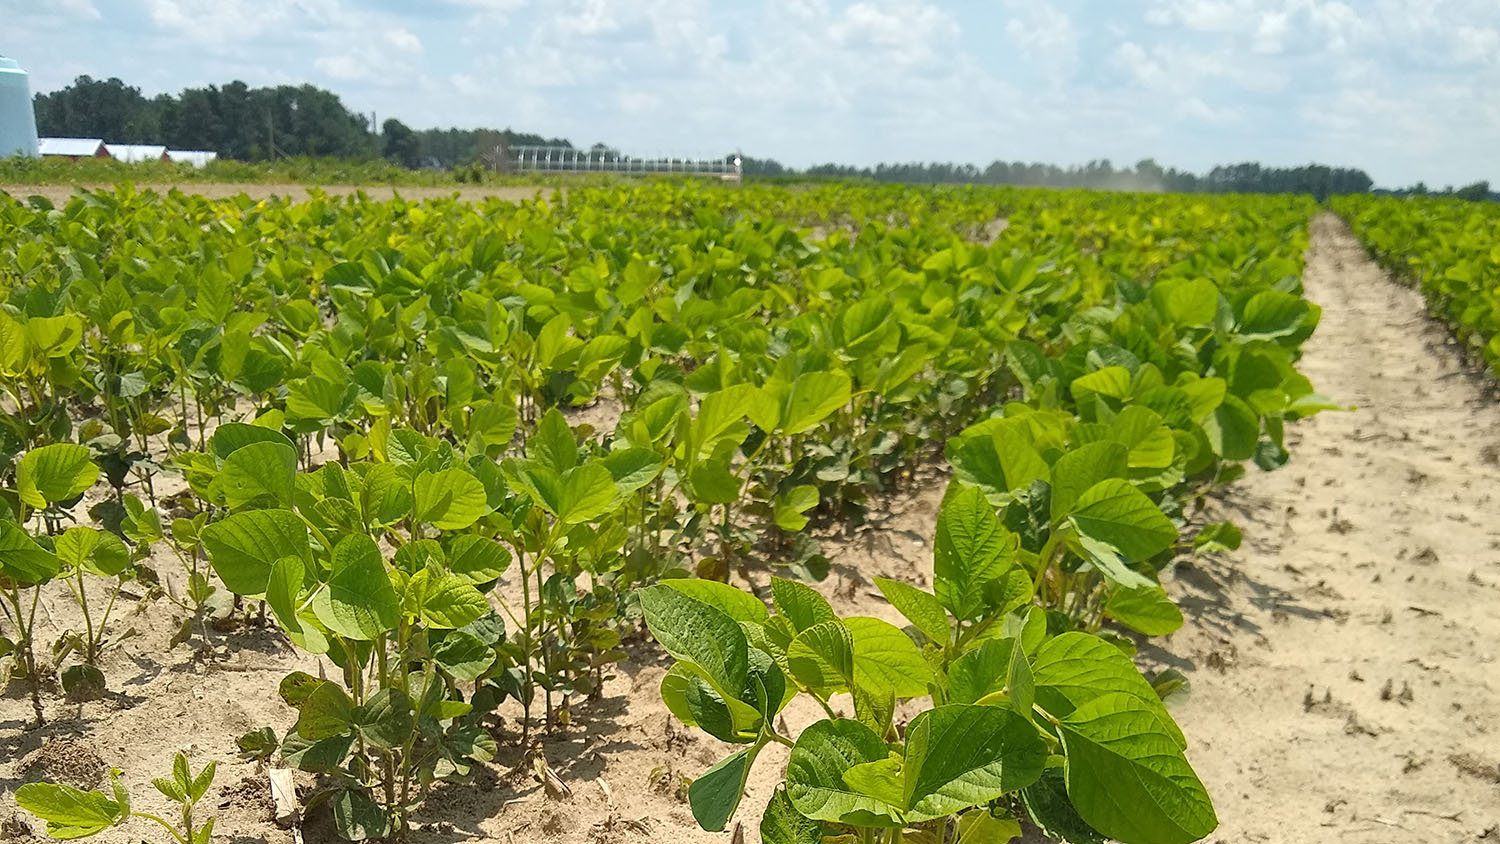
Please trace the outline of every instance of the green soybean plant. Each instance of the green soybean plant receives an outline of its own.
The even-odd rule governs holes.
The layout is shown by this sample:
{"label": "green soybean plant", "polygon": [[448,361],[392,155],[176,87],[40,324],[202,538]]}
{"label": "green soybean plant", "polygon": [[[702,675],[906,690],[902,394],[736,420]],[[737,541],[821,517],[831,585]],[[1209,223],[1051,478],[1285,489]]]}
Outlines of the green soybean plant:
{"label": "green soybean plant", "polygon": [[111,792],[85,791],[66,785],[50,783],[32,783],[21,786],[16,793],[16,802],[21,808],[45,822],[48,837],[68,840],[86,838],[126,824],[132,817],[150,821],[164,829],[177,844],[208,844],[212,841],[215,818],[210,817],[200,825],[195,821],[195,810],[206,794],[214,779],[217,763],[212,761],[194,775],[184,752],[175,754],[172,777],[152,780],[156,789],[180,809],[180,820],[174,824],[154,814],[135,810],[117,768],[111,771]]}
{"label": "green soybean plant", "polygon": [[[14,490],[17,521],[0,520],[0,587],[5,599],[5,615],[16,636],[12,638],[0,637],[0,659],[6,659],[2,679],[20,672],[28,683],[34,713],[39,724],[45,719],[41,699],[42,670],[35,653],[35,619],[42,587],[63,572],[64,563],[53,550],[53,539],[49,534],[34,539],[24,526],[34,513],[39,513],[50,534],[67,514],[67,507],[76,503],[98,478],[98,470],[86,448],[70,443],[56,443],[29,450],[17,463]],[[96,645],[90,624],[89,642]],[[79,591],[79,600],[87,607],[86,600]]]}
{"label": "green soybean plant", "polygon": [[[771,742],[791,747],[783,778],[762,817],[761,836],[769,844],[816,844],[828,836],[851,836],[861,841],[1006,841],[1026,819],[1054,837],[1077,841],[1113,839],[1132,844],[1186,844],[1207,835],[1218,825],[1212,803],[1185,757],[1186,740],[1152,687],[1117,646],[1083,631],[1051,633],[1046,610],[1033,605],[1033,581],[1019,553],[1019,543],[977,489],[954,485],[941,512],[934,542],[933,592],[889,580],[877,584],[910,624],[905,630],[875,618],[841,618],[815,590],[791,580],[772,581],[773,607],[726,584],[670,579],[639,593],[649,630],[677,661],[662,680],[662,697],[676,717],[740,748],[693,780],[687,795],[696,820],[708,831],[723,830],[732,819],[757,756]],[[826,714],[794,737],[781,733],[779,713],[797,695],[810,696]],[[915,705],[921,709],[907,720],[896,719]]]}
{"label": "green soybean plant", "polygon": [[310,803],[330,802],[336,829],[345,840],[404,839],[413,813],[433,781],[467,775],[474,761],[491,759],[497,747],[458,684],[489,670],[505,628],[476,584],[493,583],[511,562],[503,545],[470,530],[491,512],[489,491],[448,445],[399,431],[384,450],[391,463],[326,464],[311,472],[296,473],[297,453],[291,441],[276,431],[245,426],[211,439],[210,448],[226,451],[222,473],[213,481],[235,505],[232,513],[201,528],[201,539],[212,567],[228,591],[252,600],[263,600],[296,647],[327,657],[342,673],[333,681],[294,671],[280,683],[279,694],[298,714],[294,725],[280,740],[280,754],[286,764],[321,775],[323,784]]}

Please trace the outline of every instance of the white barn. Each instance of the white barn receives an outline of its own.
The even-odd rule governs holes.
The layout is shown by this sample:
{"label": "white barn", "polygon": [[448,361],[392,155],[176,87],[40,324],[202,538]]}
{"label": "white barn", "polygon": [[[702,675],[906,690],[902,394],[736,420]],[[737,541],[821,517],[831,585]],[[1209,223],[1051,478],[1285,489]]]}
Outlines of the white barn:
{"label": "white barn", "polygon": [[102,139],[64,138],[41,138],[38,145],[40,155],[44,157],[57,157],[73,159],[90,158],[107,158],[111,157]]}
{"label": "white barn", "polygon": [[123,144],[104,144],[110,156],[121,162],[130,163],[153,161],[168,161],[167,148],[163,145]]}
{"label": "white barn", "polygon": [[173,150],[169,149],[166,153],[168,160],[175,163],[185,163],[201,169],[218,158],[218,153],[213,151],[197,150]]}

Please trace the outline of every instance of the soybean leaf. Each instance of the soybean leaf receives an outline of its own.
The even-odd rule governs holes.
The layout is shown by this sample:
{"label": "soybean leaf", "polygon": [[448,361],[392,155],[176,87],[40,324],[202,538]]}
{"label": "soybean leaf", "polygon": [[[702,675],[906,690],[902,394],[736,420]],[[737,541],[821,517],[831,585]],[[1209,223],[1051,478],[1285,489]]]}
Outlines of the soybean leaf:
{"label": "soybean leaf", "polygon": [[761,600],[743,590],[723,583],[694,578],[690,579],[666,579],[659,583],[716,609],[738,622],[764,623],[770,614]]}
{"label": "soybean leaf", "polygon": [[232,509],[256,503],[263,503],[282,508],[291,508],[297,463],[297,453],[289,444],[268,441],[253,443],[240,447],[227,457],[221,470],[215,477],[210,488],[210,494],[216,496]]}
{"label": "soybean leaf", "polygon": [[1046,641],[1038,650],[1032,665],[1037,704],[1055,717],[1064,717],[1083,705],[1102,696],[1120,693],[1133,697],[1158,716],[1164,729],[1180,747],[1186,748],[1186,741],[1153,689],[1126,655],[1113,645],[1095,636],[1079,632],[1068,632]]}
{"label": "soybean leaf", "polygon": [[255,443],[275,443],[293,447],[292,441],[280,432],[257,424],[227,422],[218,426],[209,439],[209,451],[221,462],[226,461],[235,451]]}
{"label": "soybean leaf", "polygon": [[773,509],[775,524],[783,530],[791,532],[801,531],[809,523],[805,513],[818,505],[819,495],[817,487],[810,485],[799,485],[776,497]]}
{"label": "soybean leaf", "polygon": [[100,576],[111,577],[123,571],[130,564],[130,552],[125,543],[113,534],[88,527],[73,527],[54,540],[58,557],[69,566],[84,569]]}
{"label": "soybean leaf", "polygon": [[991,706],[945,705],[920,713],[907,728],[905,759],[907,821],[911,823],[940,818],[989,801],[1032,784],[1041,776],[1048,751],[1031,723],[1010,710]]}
{"label": "soybean leaf", "polygon": [[337,683],[325,681],[315,687],[299,707],[299,715],[296,726],[297,733],[305,739],[316,742],[346,733],[354,726],[354,706],[349,697]]}
{"label": "soybean leaf", "polygon": [[489,512],[488,501],[483,484],[471,474],[461,468],[448,468],[435,473],[424,471],[417,475],[412,487],[413,507],[419,521],[428,523],[441,530],[461,530],[470,526]]}
{"label": "soybean leaf", "polygon": [[804,584],[783,578],[773,577],[771,586],[774,606],[779,614],[791,622],[795,630],[799,632],[816,624],[837,619],[836,614],[823,596],[815,590]]}
{"label": "soybean leaf", "polygon": [[1067,793],[1083,821],[1107,837],[1140,844],[1189,844],[1208,835],[1218,825],[1212,802],[1184,756],[1178,742],[1164,728],[1157,714],[1132,695],[1115,693],[1102,696],[1083,705],[1059,722],[1059,731],[1067,758],[1066,771]]}
{"label": "soybean leaf", "polygon": [[781,423],[781,433],[788,435],[802,433],[814,427],[831,413],[849,402],[851,391],[851,381],[847,375],[837,372],[807,372],[797,378],[785,400]]}
{"label": "soybean leaf", "polygon": [[62,562],[56,555],[37,544],[20,525],[10,521],[0,520],[0,572],[8,578],[25,585],[34,585],[48,582],[61,571]]}
{"label": "soybean leaf", "polygon": [[1106,479],[1127,477],[1128,468],[1128,450],[1121,442],[1101,441],[1084,445],[1059,457],[1052,467],[1051,484],[1051,520],[1054,525],[1072,512],[1078,499],[1087,491]]}
{"label": "soybean leaf", "polygon": [[86,447],[70,443],[55,443],[30,450],[21,458],[16,471],[18,496],[23,503],[34,508],[45,508],[48,504],[70,501],[89,489],[98,478],[99,471]]}
{"label": "soybean leaf", "polygon": [[450,546],[448,566],[451,572],[475,584],[491,583],[500,577],[508,568],[512,560],[510,551],[496,540],[470,534],[455,537]]}
{"label": "soybean leaf", "polygon": [[854,678],[854,657],[852,633],[843,622],[836,619],[816,624],[800,632],[787,648],[787,659],[792,676],[804,687],[817,692],[830,693],[849,690]]}
{"label": "soybean leaf", "polygon": [[468,625],[486,614],[491,608],[487,600],[469,580],[434,566],[427,566],[411,578],[404,597],[404,609],[407,614],[420,617],[427,626],[439,629],[456,629]]}
{"label": "soybean leaf", "polygon": [[790,754],[786,770],[787,796],[798,814],[811,819],[873,827],[894,827],[903,825],[900,812],[888,803],[853,790],[844,781],[843,774],[854,766],[888,758],[887,747],[878,735],[862,722],[845,719],[817,721],[800,734]]}
{"label": "soybean leaf", "polygon": [[762,844],[820,844],[823,838],[821,824],[800,814],[792,804],[783,786],[776,790],[763,813],[759,828]]}
{"label": "soybean leaf", "polygon": [[1081,535],[1113,547],[1130,560],[1146,560],[1171,547],[1177,538],[1176,528],[1151,500],[1127,481],[1119,479],[1108,479],[1093,486],[1079,498],[1072,509],[1070,519]]}
{"label": "soybean leaf", "polygon": [[916,587],[902,582],[876,577],[875,583],[887,600],[908,620],[931,641],[937,644],[947,644],[951,630],[948,616],[942,605],[934,595]]}
{"label": "soybean leaf", "polygon": [[215,571],[231,592],[256,599],[264,594],[272,565],[281,558],[291,556],[308,559],[310,554],[306,527],[294,513],[286,510],[258,510],[234,514],[203,528],[202,541]]}
{"label": "soybean leaf", "polygon": [[665,650],[675,658],[693,663],[724,693],[729,694],[744,687],[749,668],[748,644],[739,623],[724,613],[668,586],[658,585],[637,592],[649,629]]}
{"label": "soybean leaf", "polygon": [[378,545],[364,534],[351,534],[334,547],[329,580],[313,600],[312,607],[319,620],[330,630],[349,639],[371,640],[386,632],[394,630],[399,622],[400,606]]}
{"label": "soybean leaf", "polygon": [[932,669],[916,644],[900,629],[880,619],[864,617],[851,617],[843,621],[850,633],[853,647],[853,683],[869,692],[882,693],[889,692],[900,698],[912,698],[927,695],[932,678]]}
{"label": "soybean leaf", "polygon": [[99,833],[124,820],[126,816],[126,808],[121,804],[98,792],[83,791],[68,785],[45,783],[29,783],[19,787],[14,794],[17,806],[46,822],[48,836],[59,839],[74,839],[88,837]]}
{"label": "soybean leaf", "polygon": [[629,495],[649,485],[661,473],[664,464],[653,449],[638,447],[612,452],[601,459],[602,463],[612,476],[618,495],[623,496]]}
{"label": "soybean leaf", "polygon": [[369,743],[380,748],[389,749],[400,747],[412,733],[414,718],[412,702],[406,692],[396,688],[382,688],[375,692],[355,713],[353,718],[361,733]]}
{"label": "soybean leaf", "polygon": [[1028,817],[1049,839],[1071,842],[1075,844],[1105,844],[1105,837],[1089,826],[1078,814],[1067,796],[1065,775],[1062,768],[1047,768],[1037,782],[1022,790],[1021,795]]}
{"label": "soybean leaf", "polygon": [[695,819],[704,830],[710,832],[721,832],[732,817],[743,796],[745,786],[758,748],[751,747],[740,750],[715,764],[692,782],[688,790],[689,803]]}
{"label": "soybean leaf", "polygon": [[973,487],[961,486],[951,490],[940,512],[934,546],[934,591],[939,601],[960,621],[975,618],[985,605],[984,585],[1002,576],[1013,565],[1018,544],[1016,536],[1005,529],[981,491]]}
{"label": "soybean leaf", "polygon": [[337,793],[331,802],[335,826],[341,836],[348,841],[359,841],[388,838],[390,830],[390,818],[384,809],[363,789],[345,788]]}

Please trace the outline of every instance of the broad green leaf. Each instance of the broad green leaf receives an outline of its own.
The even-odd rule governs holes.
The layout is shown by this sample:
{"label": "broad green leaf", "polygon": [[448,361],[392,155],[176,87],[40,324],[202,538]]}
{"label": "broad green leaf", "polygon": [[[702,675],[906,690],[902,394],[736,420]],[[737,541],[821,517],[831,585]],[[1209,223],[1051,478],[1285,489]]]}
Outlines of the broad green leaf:
{"label": "broad green leaf", "polygon": [[390,818],[384,809],[364,789],[346,788],[339,791],[332,799],[332,810],[335,827],[342,838],[348,841],[378,840],[387,838],[390,832]]}
{"label": "broad green leaf", "polygon": [[1072,512],[1078,500],[1085,492],[1106,479],[1126,478],[1128,470],[1128,449],[1118,442],[1102,441],[1088,444],[1066,453],[1057,459],[1052,468],[1051,521],[1056,524]]}
{"label": "broad green leaf", "polygon": [[62,562],[56,555],[37,544],[20,525],[10,521],[0,520],[0,573],[22,585],[35,585],[48,582],[61,571]]}
{"label": "broad green leaf", "polygon": [[733,473],[728,465],[718,460],[710,460],[692,466],[688,474],[689,491],[694,500],[710,504],[722,504],[734,502],[738,500],[743,479]]}
{"label": "broad green leaf", "polygon": [[279,623],[290,632],[299,633],[303,630],[297,615],[300,596],[306,572],[303,560],[294,556],[279,558],[271,567],[265,593],[266,601]]}
{"label": "broad green leaf", "polygon": [[220,472],[214,479],[210,491],[232,509],[259,503],[286,509],[291,507],[297,467],[297,452],[288,444],[268,441],[248,444],[237,449],[226,458]]}
{"label": "broad green leaf", "polygon": [[805,688],[826,694],[849,690],[854,678],[854,647],[851,630],[841,621],[831,620],[812,625],[799,633],[786,650],[791,675]]}
{"label": "broad green leaf", "polygon": [[1044,835],[1053,840],[1066,841],[1072,844],[1105,844],[1105,838],[1083,821],[1067,796],[1065,775],[1062,768],[1047,768],[1038,782],[1022,790],[1021,795],[1028,817]]}
{"label": "broad green leaf", "polygon": [[843,782],[854,792],[875,798],[899,810],[905,810],[905,782],[903,770],[904,761],[901,757],[891,756],[884,759],[853,766],[843,773]]}
{"label": "broad green leaf", "polygon": [[202,534],[203,543],[215,572],[231,592],[252,598],[258,598],[264,595],[272,565],[281,558],[291,556],[306,560],[310,558],[307,529],[294,513],[286,510],[259,510],[233,514],[204,528]]}
{"label": "broad green leaf", "polygon": [[796,379],[787,398],[782,418],[781,433],[788,436],[808,431],[837,409],[849,403],[851,391],[851,382],[848,376],[839,372],[807,372]]}
{"label": "broad green leaf", "polygon": [[1163,728],[1181,749],[1186,747],[1186,741],[1153,689],[1126,655],[1113,645],[1095,636],[1079,632],[1068,632],[1048,640],[1038,650],[1031,666],[1037,703],[1055,717],[1063,717],[1092,700],[1107,695],[1121,693],[1134,697],[1158,716]]}
{"label": "broad green leaf", "polygon": [[951,632],[949,618],[945,609],[935,596],[914,586],[902,582],[876,577],[874,582],[889,602],[909,621],[931,641],[941,645],[947,643]]}
{"label": "broad green leaf", "polygon": [[375,692],[354,714],[354,720],[367,742],[376,747],[387,749],[400,747],[411,734],[415,723],[412,701],[405,691],[395,688],[382,688]]}
{"label": "broad green leaf", "polygon": [[934,592],[941,603],[960,621],[975,618],[985,606],[984,585],[1002,576],[1014,565],[1018,539],[1002,526],[993,508],[977,488],[961,486],[950,490],[939,516],[934,547]]}
{"label": "broad green leaf", "polygon": [[927,696],[932,678],[931,667],[911,638],[900,629],[880,619],[864,617],[850,617],[843,622],[851,634],[853,649],[853,680],[855,685],[871,692],[890,692],[900,699]]}
{"label": "broad green leaf", "polygon": [[805,817],[798,812],[789,799],[784,788],[778,788],[764,810],[759,829],[762,844],[820,844],[823,838],[821,826],[817,821]]}
{"label": "broad green leaf", "polygon": [[48,837],[66,840],[88,837],[99,833],[124,820],[126,816],[126,807],[98,792],[83,791],[68,785],[47,783],[29,783],[20,786],[15,793],[17,806],[46,822]]}
{"label": "broad green leaf", "polygon": [[1070,518],[1080,535],[1113,547],[1130,560],[1146,560],[1171,547],[1177,540],[1177,531],[1169,518],[1145,495],[1125,480],[1109,479],[1096,484],[1081,496],[1072,508]]}
{"label": "broad green leaf", "polygon": [[458,468],[448,468],[435,473],[424,471],[417,475],[412,488],[413,506],[419,521],[431,524],[441,530],[461,530],[472,525],[489,512],[488,500],[483,484],[469,472]]}
{"label": "broad green leaf", "polygon": [[819,493],[817,487],[810,485],[799,485],[776,497],[773,504],[775,524],[783,530],[791,532],[801,531],[809,523],[805,513],[819,504]]}
{"label": "broad green leaf", "polygon": [[87,527],[74,527],[55,539],[56,554],[64,563],[75,568],[82,568],[94,574],[105,577],[112,577],[123,571],[130,564],[130,549],[114,534]]}
{"label": "broad green leaf", "polygon": [[913,719],[906,732],[906,801],[908,822],[918,822],[950,815],[1028,786],[1040,778],[1048,753],[1033,724],[1008,709],[986,706],[946,705],[923,712]]}
{"label": "broad green leaf", "polygon": [[372,640],[384,633],[395,630],[400,620],[400,605],[379,547],[371,538],[355,533],[344,538],[333,550],[329,580],[313,600],[312,607],[318,618],[328,629],[346,638],[358,640]]}
{"label": "broad green leaf", "polygon": [[1194,550],[1200,553],[1208,553],[1220,551],[1233,551],[1239,548],[1243,539],[1242,531],[1232,522],[1226,521],[1206,525],[1194,538]]}
{"label": "broad green leaf", "polygon": [[17,492],[22,502],[31,507],[41,509],[49,504],[70,501],[89,489],[97,480],[99,471],[86,447],[69,443],[56,443],[29,450],[20,460],[16,468]]}
{"label": "broad green leaf", "polygon": [[814,589],[799,582],[773,576],[771,584],[774,605],[778,614],[790,621],[795,630],[799,632],[819,623],[836,620],[836,615],[826,599]]}
{"label": "broad green leaf", "polygon": [[561,505],[558,514],[559,520],[565,524],[578,524],[592,520],[611,510],[618,502],[616,486],[610,471],[598,462],[592,462],[568,470],[563,481]]}
{"label": "broad green leaf", "polygon": [[1247,460],[1254,456],[1260,432],[1259,420],[1256,414],[1243,400],[1233,395],[1225,395],[1220,403],[1202,423],[1204,431],[1214,452],[1226,460]]}
{"label": "broad green leaf", "polygon": [[1022,836],[1022,831],[1019,821],[1013,818],[998,818],[985,811],[968,812],[960,818],[958,825],[959,834],[956,844],[1004,844]]}
{"label": "broad green leaf", "polygon": [[786,770],[786,793],[794,809],[803,816],[811,819],[883,828],[903,825],[899,811],[883,801],[854,791],[844,781],[843,774],[854,766],[881,760],[888,757],[887,746],[874,731],[856,720],[836,719],[817,721],[802,732],[791,752]]}
{"label": "broad green leaf", "polygon": [[1126,626],[1148,636],[1163,636],[1171,634],[1182,627],[1184,620],[1182,613],[1161,586],[1152,585],[1111,590],[1105,604],[1106,615]]}
{"label": "broad green leaf", "polygon": [[258,443],[278,443],[294,449],[292,441],[280,432],[258,424],[227,422],[218,426],[209,439],[209,451],[221,462],[227,460],[231,454],[244,447]]}
{"label": "broad green leaf", "polygon": [[613,478],[617,495],[622,496],[630,495],[652,483],[662,471],[664,464],[654,451],[648,448],[631,448],[609,453],[601,461]]}
{"label": "broad green leaf", "polygon": [[667,652],[678,659],[691,662],[703,671],[721,693],[732,694],[744,687],[749,668],[748,644],[739,623],[723,612],[667,586],[659,585],[637,591],[649,630]]}
{"label": "broad green leaf", "polygon": [[500,577],[508,568],[512,560],[510,551],[495,540],[470,534],[455,537],[449,548],[448,567],[453,573],[475,584],[491,583]]}
{"label": "broad green leaf", "polygon": [[1183,754],[1174,736],[1166,731],[1156,713],[1129,694],[1108,694],[1087,702],[1060,721],[1059,730],[1067,758],[1066,771],[1068,797],[1084,821],[1107,837],[1139,844],[1189,844],[1210,834],[1218,825],[1211,800]]}
{"label": "broad green leaf", "polygon": [[555,407],[546,413],[538,423],[536,429],[526,443],[526,458],[538,461],[559,474],[563,474],[575,467],[578,461],[578,448],[576,436],[560,412]]}
{"label": "broad green leaf", "polygon": [[316,742],[346,733],[354,726],[354,704],[345,691],[336,682],[326,681],[317,685],[298,708],[299,712],[296,728],[297,733],[305,739]]}
{"label": "broad green leaf", "polygon": [[689,579],[668,579],[660,581],[660,585],[668,587],[718,610],[738,622],[764,623],[770,614],[762,602],[752,594],[724,583],[693,578]]}
{"label": "broad green leaf", "polygon": [[459,629],[484,616],[491,608],[487,600],[468,579],[429,565],[412,577],[407,587],[403,608],[407,614],[419,616],[427,627],[441,629]]}
{"label": "broad green leaf", "polygon": [[694,816],[703,830],[710,832],[720,832],[727,826],[743,796],[745,785],[756,755],[757,747],[750,747],[739,751],[715,764],[692,782],[688,790],[689,803]]}

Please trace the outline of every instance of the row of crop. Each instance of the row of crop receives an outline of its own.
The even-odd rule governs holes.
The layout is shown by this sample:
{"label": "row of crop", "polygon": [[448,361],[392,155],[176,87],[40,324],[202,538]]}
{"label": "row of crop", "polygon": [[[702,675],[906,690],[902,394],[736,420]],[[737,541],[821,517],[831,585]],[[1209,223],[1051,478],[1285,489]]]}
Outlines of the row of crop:
{"label": "row of crop", "polygon": [[[1293,363],[1318,314],[1297,295],[1307,204],[1287,199],[1196,200],[1075,194],[826,189],[826,194],[652,186],[515,206],[314,201],[274,205],[100,193],[58,209],[7,206],[9,278],[0,381],[7,389],[16,522],[45,527],[34,539],[8,527],[8,592],[22,634],[15,649],[36,689],[30,642],[37,587],[48,579],[127,574],[163,545],[188,569],[186,601],[199,621],[219,582],[238,597],[262,602],[298,646],[333,659],[345,676],[328,683],[293,674],[280,689],[299,721],[260,749],[318,774],[346,837],[399,835],[426,786],[494,753],[486,718],[507,698],[524,707],[593,692],[620,639],[620,619],[641,611],[683,667],[664,691],[683,720],[755,748],[779,739],[770,722],[789,694],[852,694],[861,724],[892,740],[895,700],[931,695],[935,707],[979,705],[950,695],[952,665],[984,669],[1032,603],[1031,639],[1007,658],[1017,673],[1048,665],[1034,645],[1099,631],[1105,617],[1152,635],[1182,623],[1153,574],[1172,555],[1187,504],[1252,458],[1267,468],[1283,462],[1282,424],[1323,406]],[[716,657],[698,650],[708,625],[761,623],[749,603],[708,582],[673,580],[668,592],[637,588],[693,570],[719,582],[767,561],[813,577],[820,567],[808,520],[858,517],[871,494],[890,489],[945,440],[962,489],[939,529],[935,598],[892,597],[920,633],[827,617],[810,592],[778,580],[779,621],[744,633],[714,635]],[[910,795],[885,822],[817,807],[792,786],[793,815],[833,824],[922,826],[1022,789],[1010,778],[1000,793],[933,815],[910,814]],[[1097,813],[1087,797],[1110,783],[1049,781],[1054,811],[1074,804],[1096,828],[1128,841],[1171,841],[1163,827],[1131,829]],[[692,790],[695,813],[710,828],[734,811],[724,770],[745,774],[754,751],[734,755]],[[115,492],[92,513],[130,545],[88,527],[56,534],[99,464]],[[1005,682],[993,690],[1056,754],[1069,706],[1018,707]],[[606,394],[623,408],[612,433],[570,427],[556,409]],[[994,247],[968,242],[1002,200],[1017,210]],[[156,500],[152,482],[161,463],[185,477],[188,491]],[[966,717],[1020,729],[988,701]],[[1167,814],[1162,822],[1201,838],[1204,823]],[[91,650],[73,681],[101,683]],[[919,641],[935,673],[912,673]],[[797,618],[783,592],[813,607]],[[828,226],[811,242],[795,225]],[[1060,819],[1027,801],[1032,820]],[[337,459],[312,457],[328,441]]]}
{"label": "row of crop", "polygon": [[1448,198],[1350,196],[1333,199],[1332,208],[1347,220],[1355,234],[1382,266],[1419,288],[1433,314],[1445,322],[1469,349],[1478,353],[1494,373],[1500,373],[1500,208],[1492,203],[1477,203]]}

